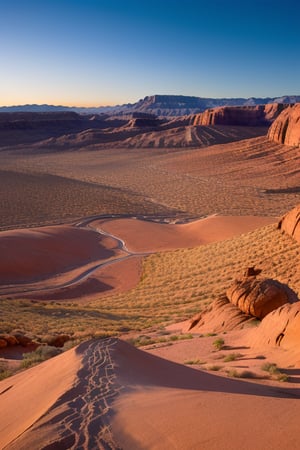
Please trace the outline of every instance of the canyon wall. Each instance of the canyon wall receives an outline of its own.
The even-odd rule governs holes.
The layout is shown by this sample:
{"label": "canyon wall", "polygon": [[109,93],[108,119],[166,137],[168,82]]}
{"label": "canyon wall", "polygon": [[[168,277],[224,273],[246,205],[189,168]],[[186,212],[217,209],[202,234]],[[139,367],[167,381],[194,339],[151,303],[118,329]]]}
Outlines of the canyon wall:
{"label": "canyon wall", "polygon": [[271,104],[252,106],[243,106],[229,107],[227,106],[210,109],[208,109],[202,113],[197,114],[194,116],[193,125],[203,125],[207,126],[216,125],[249,126],[269,126],[288,105],[286,104],[273,103]]}

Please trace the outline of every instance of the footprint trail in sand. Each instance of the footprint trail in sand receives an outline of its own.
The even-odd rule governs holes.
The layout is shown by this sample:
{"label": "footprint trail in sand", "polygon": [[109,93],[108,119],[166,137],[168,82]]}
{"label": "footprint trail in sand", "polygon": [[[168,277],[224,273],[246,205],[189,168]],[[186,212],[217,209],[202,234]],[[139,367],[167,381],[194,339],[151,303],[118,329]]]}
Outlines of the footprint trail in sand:
{"label": "footprint trail in sand", "polygon": [[[115,367],[112,357],[113,350],[118,340],[110,338],[102,341],[90,341],[79,346],[77,351],[83,355],[82,366],[77,375],[75,385],[62,396],[38,422],[16,440],[13,445],[8,445],[7,449],[25,449],[28,444],[32,448],[37,448],[45,450],[64,449],[62,448],[89,450],[95,449],[106,450],[117,450],[121,448],[113,437],[110,424],[112,415],[111,405],[123,387],[116,382]],[[47,431],[51,426],[51,442],[49,442],[49,435]]]}

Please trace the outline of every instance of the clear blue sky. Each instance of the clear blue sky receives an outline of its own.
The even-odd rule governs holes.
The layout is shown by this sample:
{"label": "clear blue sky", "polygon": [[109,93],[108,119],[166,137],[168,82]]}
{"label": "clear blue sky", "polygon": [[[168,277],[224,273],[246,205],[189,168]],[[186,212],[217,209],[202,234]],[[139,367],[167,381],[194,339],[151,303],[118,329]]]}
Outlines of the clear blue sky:
{"label": "clear blue sky", "polygon": [[207,97],[221,97],[280,96],[286,94],[300,94],[300,2],[296,0],[141,0],[0,0],[0,105],[32,103],[42,103],[89,106],[134,102],[147,95],[158,94],[177,94]]}

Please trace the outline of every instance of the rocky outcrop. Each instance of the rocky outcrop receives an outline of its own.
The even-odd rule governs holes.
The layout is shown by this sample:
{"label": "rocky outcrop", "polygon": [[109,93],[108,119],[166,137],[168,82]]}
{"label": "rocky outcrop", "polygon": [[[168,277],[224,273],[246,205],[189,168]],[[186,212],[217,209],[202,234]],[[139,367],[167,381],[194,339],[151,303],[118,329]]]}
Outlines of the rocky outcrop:
{"label": "rocky outcrop", "polygon": [[281,113],[271,126],[268,133],[268,138],[274,142],[291,146],[300,146],[300,103],[290,106],[283,111]]}
{"label": "rocky outcrop", "polygon": [[131,118],[128,123],[127,127],[147,128],[155,128],[165,122],[161,120],[159,120],[157,116],[153,114],[149,114],[145,113],[136,112],[132,114],[131,113]]}
{"label": "rocky outcrop", "polygon": [[34,343],[31,338],[19,333],[15,333],[17,334],[1,334],[0,337],[0,348],[4,348],[4,347],[20,345],[23,347],[34,344]]}
{"label": "rocky outcrop", "polygon": [[43,343],[45,343],[50,346],[61,348],[63,347],[65,343],[69,341],[72,338],[68,335],[64,334],[58,334],[60,335],[47,336],[43,339]]}
{"label": "rocky outcrop", "polygon": [[253,106],[220,107],[218,108],[208,109],[202,113],[195,115],[193,123],[195,125],[204,125],[208,126],[215,125],[249,126],[269,126],[274,120],[288,105],[286,104],[281,104],[276,103],[272,104]]}
{"label": "rocky outcrop", "polygon": [[269,279],[258,279],[255,277],[246,277],[239,280],[236,280],[226,293],[228,300],[246,314],[251,315],[259,319],[263,319],[269,313],[283,305],[289,302],[289,298],[286,287],[282,284],[275,280]]}
{"label": "rocky outcrop", "polygon": [[228,301],[227,297],[224,295],[213,301],[203,312],[196,315],[185,324],[182,330],[184,332],[203,333],[228,331],[236,329],[241,329],[253,322],[254,317],[243,313],[240,309]]}
{"label": "rocky outcrop", "polygon": [[[34,341],[29,337],[23,334],[19,333],[14,333],[12,334],[0,334],[0,348],[2,348],[20,345],[20,346],[25,347],[35,345],[41,345]],[[72,338],[68,335],[64,334],[56,334],[58,335],[45,336],[42,340],[42,344],[47,344],[48,346],[59,347],[59,348],[63,347],[65,343],[69,341]]]}
{"label": "rocky outcrop", "polygon": [[[8,113],[0,112],[0,148],[9,145],[15,145],[38,142],[44,139],[52,138],[72,133],[78,133],[84,130],[96,129],[102,130],[115,125],[113,122],[105,116],[95,116],[91,117],[86,115],[85,116],[72,112],[46,112],[42,113],[34,112],[16,112]],[[126,123],[124,120],[122,123]]]}
{"label": "rocky outcrop", "polygon": [[298,205],[283,216],[281,220],[280,220],[278,224],[278,228],[292,236],[293,238],[299,242],[300,242],[300,205]]}
{"label": "rocky outcrop", "polygon": [[293,304],[286,304],[266,316],[263,320],[260,325],[251,336],[251,346],[258,347],[266,345],[275,346],[287,349],[295,348],[296,349],[300,358],[299,344],[300,340],[300,303],[299,301]]}

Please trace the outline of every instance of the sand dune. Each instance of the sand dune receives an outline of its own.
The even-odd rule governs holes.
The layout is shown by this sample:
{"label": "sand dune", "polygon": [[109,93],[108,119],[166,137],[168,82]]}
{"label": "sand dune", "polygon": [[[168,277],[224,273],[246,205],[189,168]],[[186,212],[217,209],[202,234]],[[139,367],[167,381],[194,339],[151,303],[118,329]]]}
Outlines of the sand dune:
{"label": "sand dune", "polygon": [[[68,225],[9,231],[0,234],[0,295],[8,295],[18,297],[64,300],[93,298],[103,292],[115,290],[120,291],[132,288],[139,280],[141,259],[136,259],[136,254],[191,247],[226,239],[273,222],[275,218],[261,217],[250,217],[211,216],[207,218],[184,224],[172,225],[132,219],[115,219],[90,222],[87,228]],[[101,234],[101,230],[112,236]],[[122,240],[126,245],[122,249]]]}
{"label": "sand dune", "polygon": [[[0,428],[0,436],[1,448],[3,448],[23,433],[45,414],[54,402],[62,396],[70,387],[76,379],[76,375],[82,362],[73,349],[53,359],[49,360],[38,366],[19,373],[11,378],[5,380],[0,383],[0,397],[2,414]],[[31,446],[26,448],[35,448]]]}
{"label": "sand dune", "polygon": [[[268,386],[225,378],[177,364],[139,350],[120,340],[111,339],[99,341],[91,341],[52,360],[0,383],[5,413],[0,424],[1,441],[9,449],[45,449],[74,448],[90,449],[94,448],[153,449],[175,448],[180,449],[254,449],[267,449],[298,448],[298,419],[300,411],[299,389]],[[58,390],[41,397],[35,395],[44,385],[47,370],[46,379],[56,380],[57,385],[62,378],[64,394],[57,398]],[[17,406],[20,411],[20,425],[15,427],[15,410]],[[70,361],[73,369],[66,376],[60,365],[68,370]],[[30,414],[23,411],[30,401]],[[36,383],[32,387],[33,376]],[[74,368],[77,373],[74,381]],[[80,369],[78,361],[82,364]]]}
{"label": "sand dune", "polygon": [[14,283],[27,282],[68,270],[77,266],[86,264],[99,259],[107,259],[114,255],[116,249],[114,241],[106,236],[102,236],[90,230],[86,230],[67,225],[18,230],[2,232],[0,236],[0,283]]}
{"label": "sand dune", "polygon": [[[298,401],[300,389],[280,389],[224,378],[192,369],[139,352],[122,343],[118,360],[119,366],[118,370],[119,378],[127,387],[127,392],[119,396],[115,405],[115,414],[112,427],[116,437],[125,449],[135,448],[160,449],[172,448],[183,449],[220,449],[289,448],[296,445],[297,416],[300,406]],[[280,414],[276,406],[280,398]],[[260,430],[263,422],[265,430]]]}
{"label": "sand dune", "polygon": [[228,239],[239,234],[245,233],[268,224],[274,223],[275,219],[270,217],[248,216],[221,216],[213,215],[206,218],[183,224],[162,224],[151,222],[129,219],[118,219],[105,221],[100,224],[100,228],[111,233],[119,236],[125,241],[128,248],[133,251],[140,252],[168,250],[179,248],[186,248],[218,241]]}

